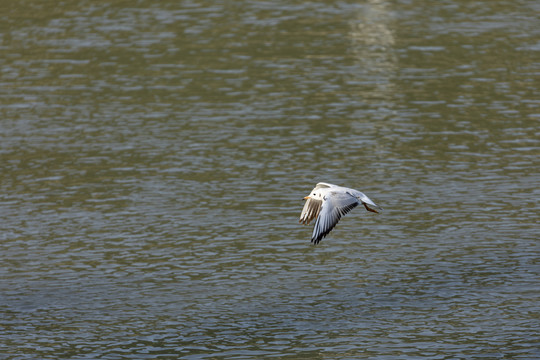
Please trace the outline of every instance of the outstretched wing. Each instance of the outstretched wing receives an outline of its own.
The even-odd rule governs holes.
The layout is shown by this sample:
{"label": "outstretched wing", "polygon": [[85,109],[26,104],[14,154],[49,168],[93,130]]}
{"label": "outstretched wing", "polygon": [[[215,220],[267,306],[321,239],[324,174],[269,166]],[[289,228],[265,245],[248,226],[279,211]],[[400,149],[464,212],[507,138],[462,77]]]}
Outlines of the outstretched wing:
{"label": "outstretched wing", "polygon": [[325,197],[314,227],[311,242],[318,244],[336,225],[342,217],[355,207],[359,205],[359,201],[348,192],[335,192],[331,191]]}
{"label": "outstretched wing", "polygon": [[303,224],[308,224],[315,218],[319,215],[323,202],[322,200],[317,200],[312,198],[308,198],[304,206],[300,217],[300,221],[299,222]]}
{"label": "outstretched wing", "polygon": [[[300,218],[300,223],[304,224],[308,224],[315,218],[319,215],[323,201],[318,199],[315,199],[310,197],[306,197],[307,200],[303,208]],[[316,187],[310,192],[312,193],[319,189],[324,188],[328,188],[335,185],[324,183],[317,183]]]}

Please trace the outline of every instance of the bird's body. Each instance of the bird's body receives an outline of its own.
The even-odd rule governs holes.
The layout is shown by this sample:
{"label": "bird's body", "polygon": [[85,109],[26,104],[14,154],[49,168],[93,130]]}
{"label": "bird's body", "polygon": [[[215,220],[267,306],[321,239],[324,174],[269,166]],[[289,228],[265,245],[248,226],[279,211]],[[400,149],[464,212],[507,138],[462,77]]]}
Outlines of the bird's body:
{"label": "bird's body", "polygon": [[316,219],[311,240],[314,244],[318,244],[336,225],[340,219],[352,209],[361,204],[369,211],[377,213],[382,209],[364,194],[357,190],[322,182],[317,184],[310,194],[303,199],[307,201],[303,208],[300,218],[300,223],[304,224],[308,224],[314,219]]}

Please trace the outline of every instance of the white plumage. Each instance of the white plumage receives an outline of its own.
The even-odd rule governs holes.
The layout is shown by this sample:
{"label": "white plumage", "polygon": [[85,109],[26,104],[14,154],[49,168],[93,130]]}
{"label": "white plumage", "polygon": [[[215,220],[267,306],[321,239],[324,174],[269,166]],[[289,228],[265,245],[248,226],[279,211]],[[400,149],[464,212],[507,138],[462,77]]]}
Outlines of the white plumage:
{"label": "white plumage", "polygon": [[304,197],[306,201],[300,216],[300,223],[305,224],[309,224],[315,217],[316,219],[311,240],[312,243],[317,244],[333,229],[342,217],[361,203],[369,211],[379,213],[382,209],[364,194],[357,190],[322,182],[317,184],[308,196]]}

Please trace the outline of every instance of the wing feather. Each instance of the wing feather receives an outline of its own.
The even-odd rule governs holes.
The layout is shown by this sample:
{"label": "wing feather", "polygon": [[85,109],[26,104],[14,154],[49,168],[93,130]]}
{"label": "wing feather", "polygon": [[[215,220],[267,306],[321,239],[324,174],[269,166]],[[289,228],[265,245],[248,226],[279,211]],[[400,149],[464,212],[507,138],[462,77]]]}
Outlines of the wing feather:
{"label": "wing feather", "polygon": [[348,193],[330,192],[324,199],[316,222],[314,226],[311,242],[318,244],[337,224],[341,218],[354,208],[359,205],[359,201],[355,197]]}
{"label": "wing feather", "polygon": [[314,218],[318,217],[321,210],[322,204],[323,202],[324,201],[311,198],[307,199],[301,214],[299,222],[303,224],[309,224]]}

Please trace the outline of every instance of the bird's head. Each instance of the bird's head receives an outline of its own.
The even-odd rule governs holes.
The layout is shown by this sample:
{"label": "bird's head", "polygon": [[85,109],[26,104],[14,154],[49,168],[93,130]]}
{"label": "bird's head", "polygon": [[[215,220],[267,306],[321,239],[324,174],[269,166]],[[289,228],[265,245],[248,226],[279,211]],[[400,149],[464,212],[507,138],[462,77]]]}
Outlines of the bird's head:
{"label": "bird's head", "polygon": [[321,200],[322,198],[322,194],[317,192],[314,192],[309,195],[303,198],[303,200],[313,199],[316,200]]}

